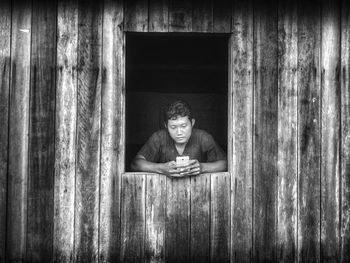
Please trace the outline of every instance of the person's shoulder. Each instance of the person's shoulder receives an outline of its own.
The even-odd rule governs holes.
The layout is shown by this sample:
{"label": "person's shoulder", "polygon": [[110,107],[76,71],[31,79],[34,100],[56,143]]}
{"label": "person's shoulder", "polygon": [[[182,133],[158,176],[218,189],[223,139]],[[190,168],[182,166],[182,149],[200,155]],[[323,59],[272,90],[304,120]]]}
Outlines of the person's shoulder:
{"label": "person's shoulder", "polygon": [[166,137],[167,133],[165,129],[161,129],[157,131],[156,131],[152,134],[151,138],[158,139],[164,139]]}
{"label": "person's shoulder", "polygon": [[210,133],[204,130],[200,129],[194,128],[192,132],[195,136],[203,138],[208,138],[212,137]]}

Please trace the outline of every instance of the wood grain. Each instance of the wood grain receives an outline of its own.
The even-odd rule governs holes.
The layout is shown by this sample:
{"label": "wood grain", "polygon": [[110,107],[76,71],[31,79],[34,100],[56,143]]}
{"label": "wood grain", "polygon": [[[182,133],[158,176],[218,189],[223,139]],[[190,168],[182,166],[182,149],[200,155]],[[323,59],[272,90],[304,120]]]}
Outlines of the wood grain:
{"label": "wood grain", "polygon": [[341,241],[339,225],[340,225],[340,166],[340,100],[340,35],[340,6],[338,1],[322,0],[322,6],[321,45],[321,67],[322,71],[321,80],[321,125],[322,129],[321,144],[321,237],[321,261],[336,262],[340,262],[340,245]]}
{"label": "wood grain", "polygon": [[298,9],[298,114],[298,251],[297,256],[299,262],[320,262],[320,153],[320,70],[320,6],[318,1],[307,2],[299,1],[297,5],[303,7]]}
{"label": "wood grain", "polygon": [[202,174],[191,178],[191,220],[190,218],[191,226],[190,230],[191,232],[191,256],[191,262],[210,262],[210,193],[211,189],[210,178],[210,174]]}
{"label": "wood grain", "polygon": [[0,211],[0,262],[5,262],[6,229],[6,217],[7,195],[7,182],[8,160],[8,151],[9,129],[9,102],[10,80],[10,67],[11,63],[10,59],[11,31],[11,1],[2,1],[0,4],[0,122],[3,126],[0,130],[0,207],[2,208]]}
{"label": "wood grain", "polygon": [[147,32],[148,30],[148,1],[146,0],[137,0],[133,1],[124,1],[124,30],[126,31]]}
{"label": "wood grain", "polygon": [[54,203],[53,196],[55,136],[55,89],[56,69],[56,19],[51,19],[56,16],[56,1],[48,2],[44,2],[37,0],[33,2],[32,34],[30,100],[29,154],[28,196],[27,235],[27,251],[26,260],[33,262],[48,262],[52,261],[53,230],[53,217]]}
{"label": "wood grain", "polygon": [[343,0],[341,4],[341,19],[342,17],[341,26],[341,70],[340,74],[341,80],[341,94],[340,98],[341,102],[341,139],[340,148],[341,156],[340,162],[341,172],[341,202],[340,206],[341,212],[341,230],[341,255],[340,262],[350,262],[350,182],[350,88],[349,90],[350,84],[350,5],[348,1]]}
{"label": "wood grain", "polygon": [[192,6],[191,1],[181,0],[169,0],[168,5],[169,3],[169,31],[172,32],[191,32],[192,30]]}
{"label": "wood grain", "polygon": [[166,226],[166,233],[165,238],[166,242],[165,259],[166,262],[190,262],[190,189],[190,179],[188,178],[173,179],[167,178],[167,203]]}
{"label": "wood grain", "polygon": [[254,205],[253,214],[253,262],[276,262],[276,257],[277,204],[277,179],[278,171],[277,167],[278,141],[278,83],[277,72],[278,68],[277,61],[277,2],[271,1],[263,2],[256,2],[254,16],[254,108],[253,167],[253,185],[254,189],[253,198]]}
{"label": "wood grain", "polygon": [[278,99],[278,191],[277,246],[277,260],[283,262],[295,262],[297,249],[297,203],[298,199],[297,184],[297,123],[298,119],[297,74],[298,50],[297,19],[297,6],[295,2],[291,1],[279,2],[278,33]]}
{"label": "wood grain", "polygon": [[219,263],[230,262],[230,213],[231,215],[230,206],[230,173],[212,173],[211,176],[211,223],[210,221],[211,229],[210,233],[211,239],[210,262],[215,262]]}
{"label": "wood grain", "polygon": [[124,163],[125,149],[124,145],[125,135],[125,36],[123,32],[123,1],[113,1],[106,0],[104,3],[103,26],[102,69],[102,91],[101,98],[102,102],[101,115],[101,150],[100,173],[100,215],[99,238],[99,258],[100,262],[115,262],[120,259],[120,223],[121,177],[124,170]]}
{"label": "wood grain", "polygon": [[11,43],[11,69],[10,92],[10,116],[9,123],[10,127],[9,132],[9,148],[8,189],[7,196],[8,200],[7,211],[7,236],[6,245],[7,255],[6,260],[11,261],[20,261],[25,260],[26,255],[27,213],[27,196],[28,174],[28,143],[29,121],[29,105],[30,83],[30,61],[31,39],[31,1],[13,1]]}
{"label": "wood grain", "polygon": [[253,14],[253,8],[252,1],[236,1],[233,17],[233,33],[229,40],[229,117],[230,115],[228,129],[229,137],[228,146],[229,150],[228,159],[229,172],[231,173],[231,244],[230,249],[231,259],[235,262],[251,262],[252,250],[252,214],[253,210],[252,189],[253,179],[252,175],[253,163],[252,157],[253,147],[252,141],[253,117]]}
{"label": "wood grain", "polygon": [[212,0],[193,0],[192,3],[192,31],[195,32],[212,32],[213,30],[213,4]]}
{"label": "wood grain", "polygon": [[149,11],[148,22],[148,26],[149,32],[167,32],[168,30],[168,1],[166,0],[149,0],[149,6],[148,13]]}
{"label": "wood grain", "polygon": [[145,236],[145,199],[146,175],[141,173],[133,174],[130,173],[123,175],[122,182],[123,189],[122,196],[122,220],[121,224],[122,230],[121,258],[121,262],[142,262],[145,256],[144,252],[145,248],[144,246]]}
{"label": "wood grain", "polygon": [[99,192],[100,170],[100,135],[101,113],[101,78],[102,18],[101,6],[99,2],[93,1],[79,0],[78,23],[78,71],[77,78],[78,82],[77,91],[77,143],[75,191],[75,205],[74,246],[75,260],[78,262],[98,262],[99,220]]}
{"label": "wood grain", "polygon": [[[229,0],[221,0],[219,1],[213,1],[213,31],[216,33],[227,33],[231,32],[231,26],[233,17],[234,17],[233,13],[234,11],[236,14],[240,14],[239,13],[232,9],[234,4],[232,3],[238,3],[238,7],[239,6],[244,2],[240,0],[233,1]],[[247,3],[252,3],[250,2],[252,1],[248,0]],[[232,28],[233,30],[233,25]]]}
{"label": "wood grain", "polygon": [[150,174],[146,176],[146,218],[145,241],[145,262],[165,262],[165,229],[166,207],[166,178],[164,175],[154,174]]}
{"label": "wood grain", "polygon": [[54,261],[59,262],[72,262],[74,258],[74,213],[75,191],[76,159],[76,131],[77,109],[77,55],[78,33],[78,6],[75,0],[70,0],[58,2],[57,27],[57,62],[56,107],[55,140],[55,164],[54,197],[54,236],[53,247]]}

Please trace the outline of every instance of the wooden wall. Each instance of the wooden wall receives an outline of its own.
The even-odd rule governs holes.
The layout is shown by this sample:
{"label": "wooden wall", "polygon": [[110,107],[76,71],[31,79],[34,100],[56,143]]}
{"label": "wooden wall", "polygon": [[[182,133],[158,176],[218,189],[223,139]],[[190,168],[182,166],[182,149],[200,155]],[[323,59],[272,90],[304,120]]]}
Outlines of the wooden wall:
{"label": "wooden wall", "polygon": [[[96,1],[88,0],[41,1],[1,0],[0,5],[0,170],[0,261],[69,262],[118,262],[187,262],[350,262],[350,5],[347,0],[278,1],[240,0],[230,1],[146,0],[130,1],[112,0]],[[230,34],[229,47],[229,172],[178,180],[172,180],[160,175],[131,173],[124,175],[125,104],[125,35],[126,31],[147,32],[213,32]]]}

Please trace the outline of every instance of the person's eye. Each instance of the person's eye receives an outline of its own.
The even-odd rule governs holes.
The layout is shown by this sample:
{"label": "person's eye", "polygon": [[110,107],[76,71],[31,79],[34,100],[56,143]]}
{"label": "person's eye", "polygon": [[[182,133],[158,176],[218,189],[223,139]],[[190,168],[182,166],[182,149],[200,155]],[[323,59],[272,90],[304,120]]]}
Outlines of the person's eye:
{"label": "person's eye", "polygon": [[188,125],[185,124],[183,125],[182,126],[182,127],[186,127]]}

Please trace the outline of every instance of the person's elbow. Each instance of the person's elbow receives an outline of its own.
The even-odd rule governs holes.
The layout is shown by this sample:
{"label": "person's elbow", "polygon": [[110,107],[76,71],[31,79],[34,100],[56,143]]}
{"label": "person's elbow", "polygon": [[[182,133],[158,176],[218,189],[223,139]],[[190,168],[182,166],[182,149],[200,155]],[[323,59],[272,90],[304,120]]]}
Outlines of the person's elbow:
{"label": "person's elbow", "polygon": [[143,159],[135,157],[131,163],[130,165],[130,169],[133,171],[142,171],[142,163]]}
{"label": "person's elbow", "polygon": [[222,172],[227,171],[227,160],[226,159],[224,160],[220,160],[219,163],[220,163],[219,168],[219,172]]}

